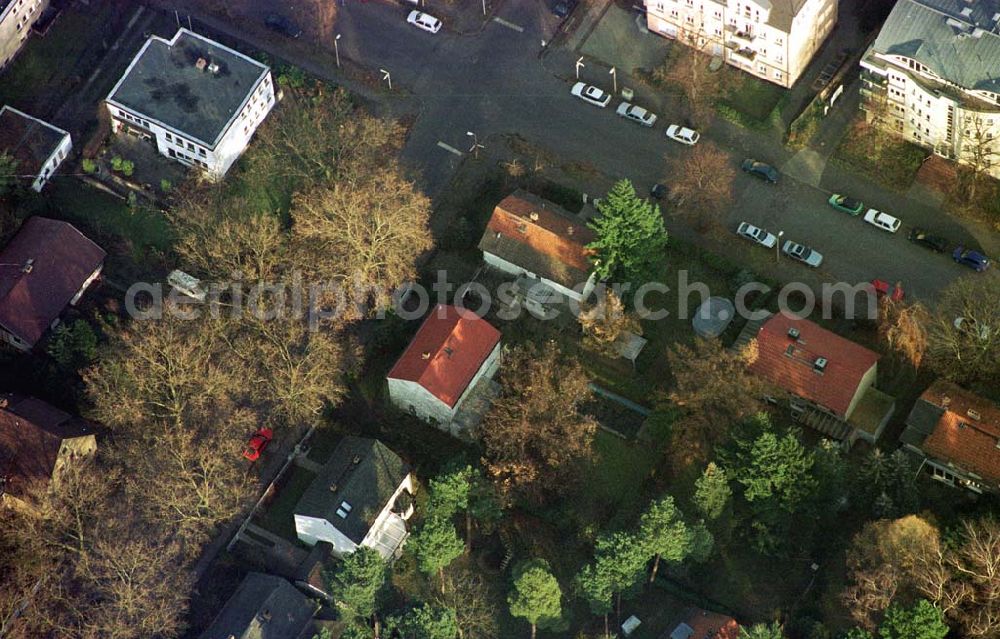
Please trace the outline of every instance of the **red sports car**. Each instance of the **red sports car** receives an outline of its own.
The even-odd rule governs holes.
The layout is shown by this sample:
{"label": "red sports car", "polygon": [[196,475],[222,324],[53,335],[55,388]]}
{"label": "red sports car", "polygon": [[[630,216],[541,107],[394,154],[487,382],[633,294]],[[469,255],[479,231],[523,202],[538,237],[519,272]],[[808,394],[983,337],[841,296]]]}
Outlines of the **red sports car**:
{"label": "red sports car", "polygon": [[257,461],[273,437],[273,429],[266,427],[260,429],[251,436],[246,447],[243,452],[243,457],[251,461]]}

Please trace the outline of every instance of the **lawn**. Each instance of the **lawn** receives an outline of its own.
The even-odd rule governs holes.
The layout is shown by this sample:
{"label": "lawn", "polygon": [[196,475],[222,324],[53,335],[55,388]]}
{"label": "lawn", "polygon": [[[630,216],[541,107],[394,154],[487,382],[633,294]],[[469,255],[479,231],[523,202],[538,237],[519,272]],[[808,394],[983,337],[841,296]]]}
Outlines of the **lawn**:
{"label": "lawn", "polygon": [[317,474],[293,464],[287,472],[278,488],[274,498],[255,519],[254,523],[269,531],[293,542],[297,539],[294,522],[294,510],[299,500]]}
{"label": "lawn", "polygon": [[872,179],[889,188],[900,191],[909,187],[913,182],[923,162],[929,154],[925,149],[885,133],[874,132],[870,126],[864,122],[864,115],[859,115],[844,136],[832,157],[833,161],[859,174]]}
{"label": "lawn", "polygon": [[[767,125],[773,111],[779,104],[786,93],[785,89],[766,81],[755,78],[746,73],[727,67],[722,72],[727,74],[728,89],[724,97],[719,100],[717,106],[722,116],[735,121],[739,124],[752,127],[762,127]],[[736,111],[735,117],[726,110]]]}

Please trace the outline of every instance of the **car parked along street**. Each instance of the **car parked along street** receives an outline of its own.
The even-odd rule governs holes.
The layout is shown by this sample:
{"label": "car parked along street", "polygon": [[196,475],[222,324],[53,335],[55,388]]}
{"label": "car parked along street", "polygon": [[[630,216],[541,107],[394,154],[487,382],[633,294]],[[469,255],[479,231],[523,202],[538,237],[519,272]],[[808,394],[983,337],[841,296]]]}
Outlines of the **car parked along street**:
{"label": "car parked along street", "polygon": [[777,184],[779,173],[774,167],[763,162],[758,161],[749,157],[743,161],[741,165],[741,170],[755,177],[762,179],[771,184]]}
{"label": "car parked along street", "polygon": [[940,236],[934,235],[921,228],[913,228],[908,235],[908,240],[914,243],[939,253],[945,252],[951,244],[948,240]]}
{"label": "car parked along street", "polygon": [[847,196],[834,193],[828,200],[829,205],[838,210],[849,214],[853,216],[859,215],[864,208],[864,205],[861,201],[853,199]]}
{"label": "car parked along street", "polygon": [[823,260],[822,254],[804,245],[791,241],[786,241],[782,248],[782,252],[790,257],[807,265],[815,268],[820,266]]}
{"label": "car parked along street", "polygon": [[442,26],[442,22],[438,19],[426,13],[414,10],[409,13],[407,18],[407,22],[421,29],[435,34],[439,32]]}
{"label": "car parked along street", "polygon": [[978,272],[986,271],[990,266],[990,260],[983,253],[971,249],[967,249],[963,246],[959,246],[952,252],[952,257],[955,262],[973,269]]}
{"label": "car parked along street", "polygon": [[611,95],[596,86],[588,85],[583,82],[577,82],[571,90],[571,94],[590,104],[604,109],[610,101]]}
{"label": "car parked along street", "polygon": [[691,146],[697,143],[700,138],[700,134],[696,131],[676,124],[672,124],[667,128],[665,133],[666,137],[683,144]]}
{"label": "car parked along street", "polygon": [[657,119],[657,115],[648,111],[640,106],[624,101],[617,108],[616,113],[620,116],[646,127],[653,127]]}
{"label": "car parked along street", "polygon": [[864,221],[882,230],[892,233],[896,233],[901,225],[900,220],[890,215],[875,209],[868,209],[864,216]]}
{"label": "car parked along street", "polygon": [[756,227],[746,222],[741,222],[737,228],[736,233],[742,237],[767,248],[774,248],[778,241],[776,236],[761,228]]}

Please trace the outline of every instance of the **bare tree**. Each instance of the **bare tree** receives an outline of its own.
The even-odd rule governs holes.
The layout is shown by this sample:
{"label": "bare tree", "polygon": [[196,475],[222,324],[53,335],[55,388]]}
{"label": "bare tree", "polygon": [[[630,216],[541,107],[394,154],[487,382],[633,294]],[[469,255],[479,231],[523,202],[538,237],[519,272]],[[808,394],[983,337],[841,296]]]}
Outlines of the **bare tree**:
{"label": "bare tree", "polygon": [[585,305],[581,310],[579,318],[586,340],[598,350],[610,356],[617,356],[616,345],[621,338],[627,333],[641,335],[641,325],[637,318],[627,313],[621,300],[611,288],[606,288],[603,296],[597,299],[595,303]]}
{"label": "bare tree", "polygon": [[959,159],[962,164],[959,173],[960,178],[956,185],[960,201],[969,204],[977,204],[983,181],[990,177],[991,168],[995,167],[1000,153],[1000,140],[994,140],[993,127],[985,125],[983,116],[978,113],[975,117],[967,116],[965,120]]}
{"label": "bare tree", "polygon": [[581,404],[591,397],[587,378],[581,366],[563,355],[555,342],[551,341],[540,347],[522,345],[506,356],[503,372],[503,389],[500,396],[484,419],[482,432],[487,470],[497,484],[499,492],[508,498],[518,494],[540,502],[545,496],[566,490],[566,479],[580,468],[580,462],[590,458],[592,441],[597,425],[593,418],[580,412]]}
{"label": "bare tree", "polygon": [[879,315],[878,324],[879,336],[893,352],[915,369],[919,369],[928,348],[928,326],[931,320],[930,314],[919,302],[910,304],[885,298],[879,301]]}
{"label": "bare tree", "polygon": [[685,466],[696,461],[704,461],[715,447],[726,438],[729,428],[735,423],[761,410],[765,387],[758,377],[751,374],[748,369],[758,356],[756,341],[752,341],[739,353],[733,353],[724,349],[718,341],[697,338],[692,346],[680,344],[668,348],[666,355],[673,379],[672,389],[664,398],[672,405],[680,408],[684,414],[672,427],[670,448],[672,457],[677,464]]}
{"label": "bare tree", "polygon": [[733,203],[733,189],[736,173],[728,155],[712,143],[703,141],[681,157],[672,158],[667,163],[665,183],[671,184],[673,193],[677,199],[678,211],[689,218],[703,231],[718,225],[723,215]]}
{"label": "bare tree", "polygon": [[710,72],[709,67],[712,56],[705,52],[711,41],[705,34],[703,24],[698,24],[696,27],[686,30],[678,36],[678,40],[686,46],[676,47],[677,55],[664,75],[664,80],[681,89],[686,99],[690,120],[697,126],[707,126],[711,119],[715,102],[726,93],[725,73],[721,72]]}
{"label": "bare tree", "polygon": [[927,357],[929,366],[936,372],[953,381],[966,384],[987,383],[1000,378],[1000,274],[989,272],[958,279],[946,288],[938,306],[938,311],[928,328],[928,342]]}
{"label": "bare tree", "polygon": [[497,616],[497,602],[501,597],[487,581],[476,571],[466,566],[449,571],[450,587],[444,594],[437,596],[442,606],[454,609],[459,630],[459,639],[496,639],[499,635]]}

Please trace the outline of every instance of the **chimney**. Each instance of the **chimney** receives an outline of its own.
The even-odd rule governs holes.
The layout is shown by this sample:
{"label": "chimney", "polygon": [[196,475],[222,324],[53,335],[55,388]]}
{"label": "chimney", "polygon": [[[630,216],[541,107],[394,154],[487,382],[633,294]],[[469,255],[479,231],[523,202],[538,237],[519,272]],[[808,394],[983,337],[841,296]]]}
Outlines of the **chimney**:
{"label": "chimney", "polygon": [[210,73],[214,74],[212,75],[218,74],[220,68],[218,64],[214,62],[208,64],[207,69]]}
{"label": "chimney", "polygon": [[967,416],[974,420],[978,421],[981,420],[981,414],[977,411],[973,409],[969,408],[967,411]]}
{"label": "chimney", "polygon": [[331,483],[328,488],[331,493],[335,493],[337,491],[338,487],[339,486],[335,483]]}
{"label": "chimney", "polygon": [[33,268],[33,264],[35,260],[32,258],[28,258],[25,264],[22,268],[22,273],[27,274],[31,273]]}
{"label": "chimney", "polygon": [[352,462],[355,466],[356,465],[360,463],[362,459],[360,455],[355,455],[352,461]]}
{"label": "chimney", "polygon": [[454,350],[450,347],[446,347],[443,349],[446,355],[450,358],[453,354]]}
{"label": "chimney", "polygon": [[200,71],[204,71],[208,64],[207,60],[205,58],[199,57],[195,64],[196,68]]}
{"label": "chimney", "polygon": [[946,395],[944,395],[943,397],[942,395],[941,405],[946,408],[950,405],[951,401],[950,397]]}
{"label": "chimney", "polygon": [[815,371],[818,373],[823,373],[828,363],[827,359],[823,357],[818,357],[815,361],[813,366]]}
{"label": "chimney", "polygon": [[538,213],[536,212],[531,212],[529,216],[529,218],[533,221],[538,221],[539,217]]}
{"label": "chimney", "polygon": [[431,354],[429,351],[425,351],[421,354],[421,358],[424,360],[429,360],[431,356]]}

